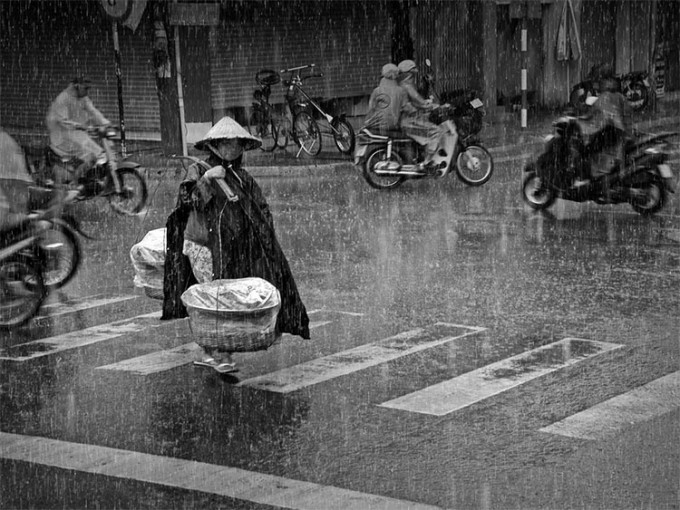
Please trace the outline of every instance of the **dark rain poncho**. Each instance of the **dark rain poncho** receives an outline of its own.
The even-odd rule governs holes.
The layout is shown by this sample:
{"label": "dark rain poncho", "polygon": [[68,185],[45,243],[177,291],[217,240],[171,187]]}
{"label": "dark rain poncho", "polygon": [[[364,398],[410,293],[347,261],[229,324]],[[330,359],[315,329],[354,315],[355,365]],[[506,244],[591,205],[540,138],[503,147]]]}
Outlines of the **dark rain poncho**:
{"label": "dark rain poncho", "polygon": [[205,170],[196,165],[191,166],[186,180],[181,183],[177,207],[169,217],[167,224],[167,251],[165,265],[163,319],[186,317],[186,311],[180,299],[181,294],[195,282],[187,257],[182,254],[184,232],[192,207],[204,216],[208,234],[208,243],[213,259],[214,279],[233,279],[249,277],[259,277],[271,283],[279,290],[281,297],[281,308],[277,317],[276,329],[278,333],[289,333],[306,339],[310,338],[306,309],[301,300],[287,260],[276,238],[272,216],[261,189],[252,176],[241,168],[240,158],[230,164],[213,155],[206,162],[210,168],[221,164],[226,170],[225,182],[237,197],[238,201],[229,201],[219,187],[200,179]]}

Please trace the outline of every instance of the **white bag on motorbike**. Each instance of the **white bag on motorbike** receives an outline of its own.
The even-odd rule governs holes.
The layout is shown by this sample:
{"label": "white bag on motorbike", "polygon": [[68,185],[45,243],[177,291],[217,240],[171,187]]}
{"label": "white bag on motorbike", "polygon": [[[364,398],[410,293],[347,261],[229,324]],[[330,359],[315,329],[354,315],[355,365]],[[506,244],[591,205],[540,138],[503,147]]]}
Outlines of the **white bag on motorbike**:
{"label": "white bag on motorbike", "polygon": [[157,299],[163,299],[163,285],[164,269],[166,249],[166,228],[159,228],[148,232],[141,241],[133,246],[130,251],[130,257],[135,271],[134,284],[138,287],[143,288],[147,296]]}

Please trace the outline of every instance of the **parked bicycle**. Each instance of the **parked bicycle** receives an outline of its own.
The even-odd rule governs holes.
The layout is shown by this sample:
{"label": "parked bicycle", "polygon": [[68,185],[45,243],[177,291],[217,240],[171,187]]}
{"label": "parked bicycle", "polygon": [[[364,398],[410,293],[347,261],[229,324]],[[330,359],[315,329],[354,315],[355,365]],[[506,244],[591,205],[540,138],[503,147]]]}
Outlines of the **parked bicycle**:
{"label": "parked bicycle", "polygon": [[280,83],[281,77],[275,70],[264,69],[256,72],[255,79],[260,88],[254,91],[253,96],[255,100],[252,104],[253,110],[247,122],[247,128],[249,133],[262,139],[261,149],[265,151],[273,151],[276,147],[285,148],[288,142],[290,127],[290,121],[283,115],[279,114],[269,102],[271,91],[271,86]]}
{"label": "parked bicycle", "polygon": [[[322,147],[322,133],[317,122],[314,117],[315,112],[328,124],[330,130],[323,132],[332,135],[338,150],[343,154],[351,154],[354,148],[355,136],[352,126],[345,120],[344,115],[334,116],[327,113],[315,102],[303,88],[303,82],[308,79],[322,77],[323,73],[315,73],[315,63],[281,70],[280,73],[289,73],[289,79],[282,82],[287,89],[286,98],[292,117],[292,138],[302,151],[313,156],[318,155]],[[309,70],[310,74],[301,77],[301,71]]]}

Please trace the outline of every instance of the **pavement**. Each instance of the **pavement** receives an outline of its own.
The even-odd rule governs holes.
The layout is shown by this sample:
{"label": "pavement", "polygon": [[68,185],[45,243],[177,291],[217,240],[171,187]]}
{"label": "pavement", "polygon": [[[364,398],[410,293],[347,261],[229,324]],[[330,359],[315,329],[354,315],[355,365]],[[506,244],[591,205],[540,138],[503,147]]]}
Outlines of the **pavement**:
{"label": "pavement", "polygon": [[[541,149],[545,135],[552,133],[552,123],[562,112],[552,110],[529,110],[527,127],[523,128],[520,122],[520,112],[497,111],[485,117],[485,124],[479,135],[481,143],[488,148],[497,163],[517,158],[528,157]],[[292,142],[285,149],[277,148],[273,152],[253,151],[246,153],[244,164],[254,176],[282,175],[298,175],[313,172],[347,169],[353,165],[352,155],[342,155],[337,149],[330,135],[323,135],[322,140],[322,151],[316,156],[310,156],[300,152]],[[632,126],[641,131],[677,129],[680,121],[680,92],[672,92],[657,100],[655,105],[632,115]],[[157,144],[143,144],[131,141],[128,151],[129,158],[139,162],[146,168],[153,169],[150,174],[164,174],[167,170],[174,169],[176,176],[180,174],[181,163],[163,154]],[[362,124],[363,116],[347,118],[357,132]],[[190,148],[188,153],[199,157],[203,154]]]}

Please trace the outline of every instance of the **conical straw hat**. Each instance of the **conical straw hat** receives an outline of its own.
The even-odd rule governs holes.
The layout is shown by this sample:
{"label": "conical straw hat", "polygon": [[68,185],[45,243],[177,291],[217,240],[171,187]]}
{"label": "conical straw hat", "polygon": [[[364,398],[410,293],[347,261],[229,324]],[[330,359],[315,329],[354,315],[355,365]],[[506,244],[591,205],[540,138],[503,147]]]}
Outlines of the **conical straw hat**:
{"label": "conical straw hat", "polygon": [[238,138],[244,146],[244,150],[251,150],[260,147],[262,143],[261,139],[251,134],[231,117],[225,116],[210,129],[203,138],[195,143],[195,148],[199,150],[207,150],[206,144],[212,141],[228,139]]}

